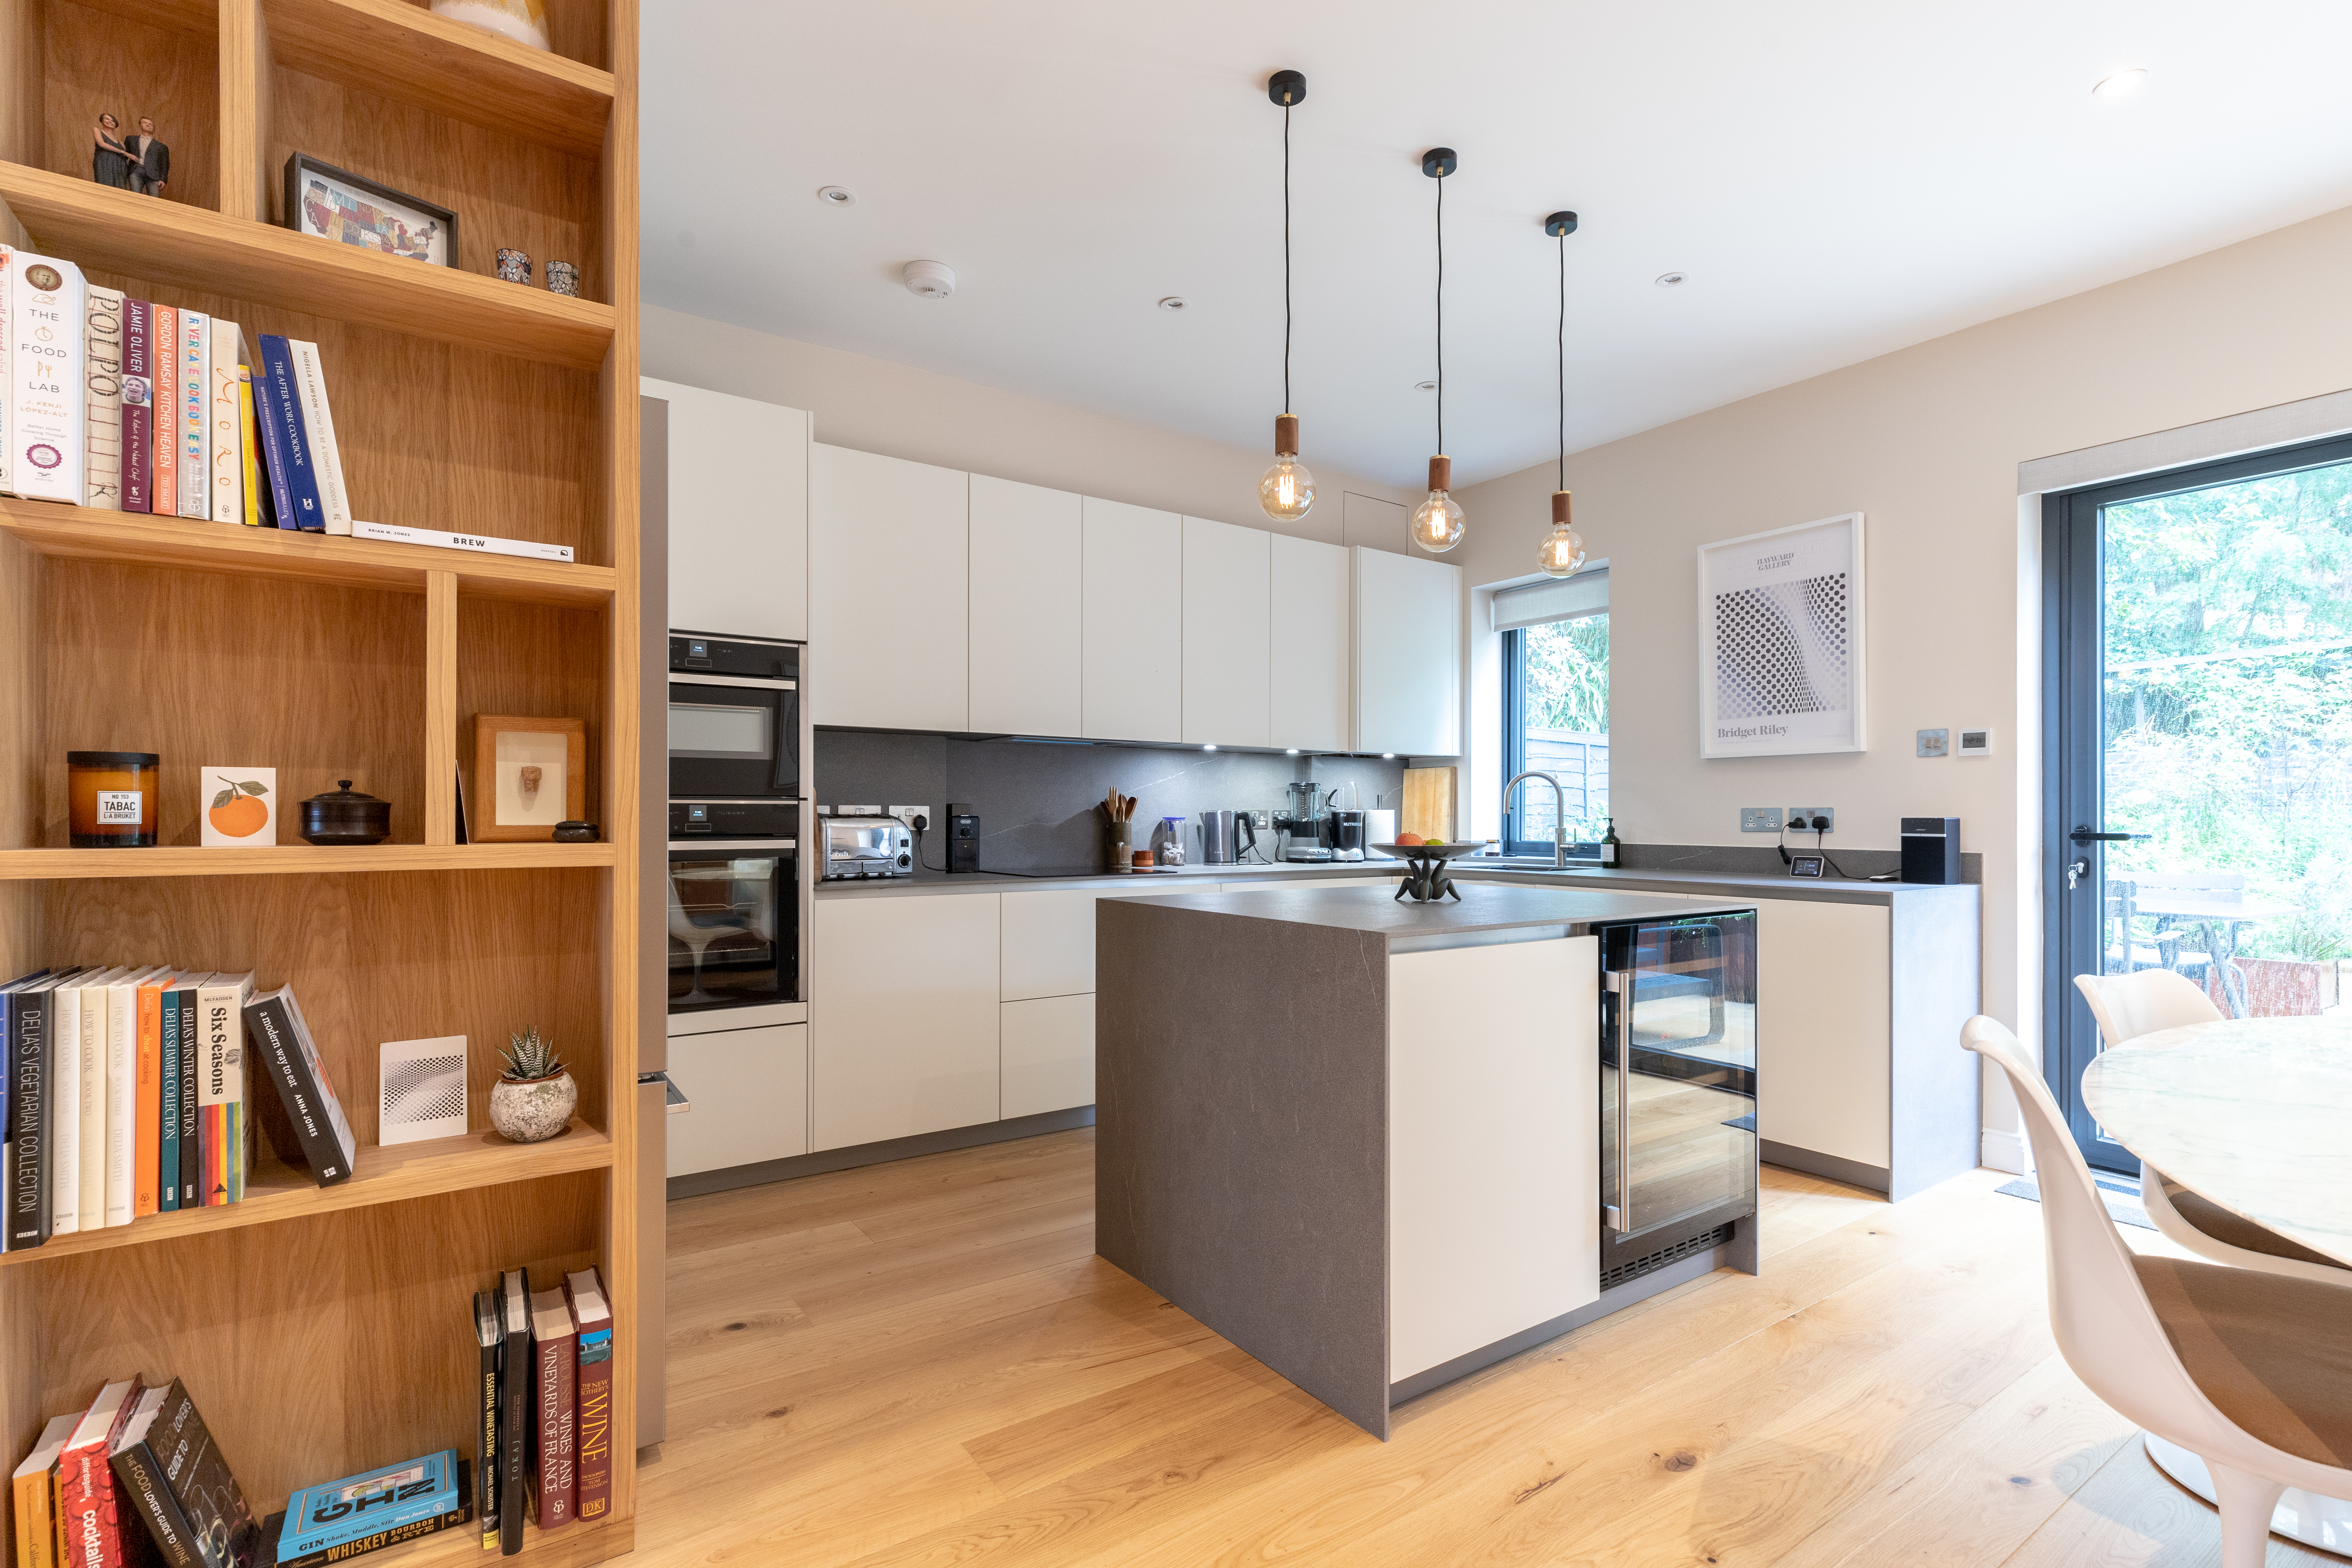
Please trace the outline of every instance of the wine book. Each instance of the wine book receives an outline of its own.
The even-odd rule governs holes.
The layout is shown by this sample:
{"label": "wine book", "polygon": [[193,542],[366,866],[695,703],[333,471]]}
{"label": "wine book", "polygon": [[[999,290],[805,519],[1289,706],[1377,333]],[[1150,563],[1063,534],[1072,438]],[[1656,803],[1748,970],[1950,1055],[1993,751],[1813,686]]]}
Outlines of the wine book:
{"label": "wine book", "polygon": [[152,427],[149,441],[151,473],[151,512],[161,517],[178,514],[178,384],[179,311],[174,308],[151,302],[152,385]]}
{"label": "wine book", "polygon": [[245,1012],[247,1029],[262,1068],[276,1089],[300,1146],[300,1153],[321,1188],[349,1180],[355,1157],[355,1142],[289,984],[247,1004]]}
{"label": "wine book", "polygon": [[215,316],[212,322],[208,368],[210,393],[207,412],[210,431],[209,500],[211,521],[220,523],[241,524],[245,521],[244,475],[247,460],[241,404],[242,374],[245,353],[240,325]]}
{"label": "wine book", "polygon": [[85,344],[85,419],[83,505],[93,510],[121,510],[122,359],[125,297],[121,290],[92,285],[87,290]]}
{"label": "wine book", "polygon": [[202,1205],[212,1206],[242,1201],[253,1135],[247,1114],[243,1013],[255,978],[250,972],[241,975],[216,974],[200,986],[198,994],[198,1096],[199,1187]]}
{"label": "wine book", "polygon": [[10,292],[7,325],[10,484],[17,496],[79,505],[83,499],[85,279],[71,262],[16,250],[8,271]]}
{"label": "wine book", "polygon": [[289,339],[302,405],[324,519],[323,531],[331,535],[351,535],[352,520],[319,349],[314,342]]}
{"label": "wine book", "polygon": [[60,1457],[59,1514],[65,1555],[78,1568],[125,1568],[119,1496],[110,1458],[116,1441],[132,1415],[141,1388],[136,1377],[105,1385],[89,1409],[81,1415]]}
{"label": "wine book", "polygon": [[299,388],[289,341],[280,334],[258,335],[258,361],[254,364],[257,409],[262,438],[262,452],[281,531],[323,531],[324,521]]}
{"label": "wine book", "polygon": [[209,447],[211,387],[209,371],[211,317],[184,308],[179,311],[179,341],[175,385],[177,393],[176,430],[180,479],[176,510],[179,516],[199,520],[211,516]]}
{"label": "wine book", "polygon": [[58,1502],[58,1476],[61,1454],[81,1417],[78,1412],[50,1417],[30,1453],[15,1470],[12,1481],[17,1568],[60,1568]]}
{"label": "wine book", "polygon": [[593,1268],[567,1274],[566,1285],[578,1331],[575,1438],[577,1489],[576,1516],[583,1522],[596,1522],[610,1516],[612,1475],[611,1419],[613,1316],[597,1273]]}
{"label": "wine book", "polygon": [[[173,1568],[256,1568],[262,1536],[234,1474],[183,1384],[175,1378],[171,1384],[142,1393],[133,1415],[113,1446],[111,1457],[119,1483]],[[188,1542],[187,1559],[173,1557],[165,1535],[174,1530]]]}
{"label": "wine book", "polygon": [[263,1531],[274,1543],[279,1568],[308,1562],[326,1563],[373,1549],[358,1543],[423,1522],[430,1526],[426,1533],[463,1521],[468,1515],[467,1468],[454,1448],[299,1489],[289,1498],[279,1526]]}
{"label": "wine book", "polygon": [[503,1556],[520,1553],[525,1514],[526,1452],[531,1423],[531,1325],[527,1273],[517,1268],[502,1273],[499,1305],[504,1337],[501,1358],[499,1460],[499,1551]]}
{"label": "wine book", "polygon": [[575,560],[572,547],[366,521],[353,521],[350,531],[355,537],[566,563]]}
{"label": "wine book", "polygon": [[559,1288],[532,1293],[530,1297],[536,1419],[535,1468],[537,1523],[543,1531],[572,1523],[576,1516],[577,1489],[575,1436],[578,1337],[565,1291]]}
{"label": "wine book", "polygon": [[126,299],[124,308],[120,459],[122,480],[120,510],[145,513],[152,511],[152,443],[155,375],[153,305],[145,300]]}

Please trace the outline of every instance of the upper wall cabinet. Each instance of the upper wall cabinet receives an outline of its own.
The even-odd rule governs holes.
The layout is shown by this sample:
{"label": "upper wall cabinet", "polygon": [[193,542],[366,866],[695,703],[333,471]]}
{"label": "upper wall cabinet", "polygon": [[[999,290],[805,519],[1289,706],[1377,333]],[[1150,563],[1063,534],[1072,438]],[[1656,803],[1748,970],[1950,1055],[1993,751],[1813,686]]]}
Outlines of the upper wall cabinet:
{"label": "upper wall cabinet", "polygon": [[1339,546],[1275,533],[1270,536],[1271,619],[1270,691],[1272,744],[1317,752],[1349,751],[1349,567],[1348,551]]}
{"label": "upper wall cabinet", "polygon": [[1081,734],[1081,500],[1074,494],[975,474],[970,479],[970,730],[1071,738]]}
{"label": "upper wall cabinet", "polygon": [[1178,514],[1088,497],[1083,500],[1081,735],[1089,738],[1164,742],[1182,733],[1183,525]]}
{"label": "upper wall cabinet", "polygon": [[816,443],[811,458],[810,510],[811,661],[809,701],[814,721],[829,725],[954,731],[969,730],[969,476],[963,472]]}
{"label": "upper wall cabinet", "polygon": [[1185,743],[1265,747],[1274,743],[1271,719],[1271,533],[1186,516],[1182,521],[1181,677],[1181,739]]}
{"label": "upper wall cabinet", "polygon": [[720,635],[800,640],[809,637],[808,552],[810,415],[804,411],[645,377],[640,391],[668,403],[668,626]]}
{"label": "upper wall cabinet", "polygon": [[1353,582],[1353,751],[1412,756],[1456,756],[1460,752],[1461,568],[1439,562],[1358,547],[1350,551]]}

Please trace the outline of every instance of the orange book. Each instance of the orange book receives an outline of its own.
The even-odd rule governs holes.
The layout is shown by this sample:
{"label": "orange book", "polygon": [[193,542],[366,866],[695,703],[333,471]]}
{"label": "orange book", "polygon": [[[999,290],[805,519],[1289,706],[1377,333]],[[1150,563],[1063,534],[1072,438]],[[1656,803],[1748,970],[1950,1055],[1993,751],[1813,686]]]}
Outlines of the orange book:
{"label": "orange book", "polygon": [[158,1213],[161,1142],[161,1000],[163,992],[170,988],[176,977],[166,971],[152,976],[136,990],[136,1032],[135,1126],[133,1143],[133,1216]]}
{"label": "orange book", "polygon": [[[177,456],[179,448],[180,422],[178,418],[179,314],[176,309],[157,304],[152,307],[151,362],[155,368],[154,415],[151,437],[152,464],[150,494],[152,513],[157,517],[177,514]],[[172,390],[168,396],[164,389],[167,383]]]}

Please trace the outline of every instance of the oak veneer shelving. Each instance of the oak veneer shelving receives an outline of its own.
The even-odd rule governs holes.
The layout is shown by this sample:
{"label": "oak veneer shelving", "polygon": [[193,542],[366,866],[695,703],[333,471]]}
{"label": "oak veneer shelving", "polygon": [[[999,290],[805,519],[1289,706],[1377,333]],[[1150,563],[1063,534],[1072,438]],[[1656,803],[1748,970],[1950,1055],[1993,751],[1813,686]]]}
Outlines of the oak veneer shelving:
{"label": "oak veneer shelving", "polygon": [[580,844],[531,843],[326,847],[287,843],[249,848],[162,846],[139,849],[39,848],[0,851],[0,880],[37,880],[432,871],[481,871],[533,868],[608,868],[615,864],[616,849],[611,843]]}

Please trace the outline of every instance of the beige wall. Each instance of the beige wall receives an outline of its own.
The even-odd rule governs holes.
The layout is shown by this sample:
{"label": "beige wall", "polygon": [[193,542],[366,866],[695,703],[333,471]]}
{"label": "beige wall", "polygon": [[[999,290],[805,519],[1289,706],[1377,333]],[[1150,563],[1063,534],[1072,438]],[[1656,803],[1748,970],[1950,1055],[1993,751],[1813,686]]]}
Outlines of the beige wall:
{"label": "beige wall", "polygon": [[1403,550],[1405,514],[1398,503],[1418,504],[1419,496],[1319,466],[1306,455],[1318,489],[1308,516],[1286,530],[1268,522],[1255,503],[1258,480],[1271,462],[1272,410],[1268,410],[1266,450],[1246,449],[879,360],[761,332],[647,304],[641,311],[642,371],[648,376],[809,410],[821,442],[1323,541]]}
{"label": "beige wall", "polygon": [[[1622,836],[1638,842],[1737,844],[1739,806],[1820,803],[1840,813],[1829,847],[1895,847],[1900,815],[1961,816],[1964,847],[1986,856],[1986,1009],[2036,1039],[2040,975],[2036,723],[2037,507],[2020,508],[2019,462],[2343,390],[2352,380],[2352,209],[2348,209],[1570,456],[1568,477],[1591,552],[1612,562],[1612,800]],[[1698,757],[1696,548],[1703,543],[1857,510],[1866,513],[1867,752],[1705,762]],[[1464,491],[1470,534],[1455,553],[1472,586],[1531,574],[1555,470],[1549,463]],[[1987,761],[1916,759],[1915,729],[1991,726],[1996,752]],[[1492,831],[1494,781],[1477,779],[1471,793]],[[2014,1115],[2005,1091],[1988,1099],[1990,1125]]]}

